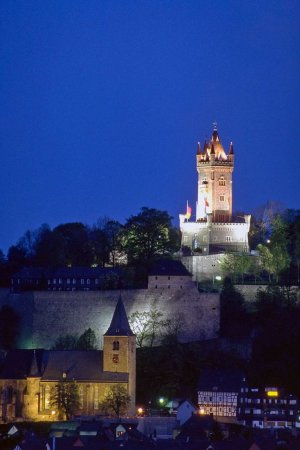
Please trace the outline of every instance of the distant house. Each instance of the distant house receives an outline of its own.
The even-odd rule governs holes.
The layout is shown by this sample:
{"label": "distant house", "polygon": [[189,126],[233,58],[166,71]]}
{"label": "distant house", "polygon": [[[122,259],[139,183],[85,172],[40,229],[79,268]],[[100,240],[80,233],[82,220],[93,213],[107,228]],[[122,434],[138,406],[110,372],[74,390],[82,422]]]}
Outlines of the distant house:
{"label": "distant house", "polygon": [[156,262],[151,269],[148,276],[148,289],[182,289],[190,286],[194,286],[194,283],[192,281],[192,276],[185,267],[179,260],[173,260],[163,259]]}
{"label": "distant house", "polygon": [[64,267],[48,269],[42,268],[31,267],[29,268],[24,268],[12,276],[11,281],[11,291],[15,293],[28,290],[40,290],[63,291],[76,291],[81,290],[85,291],[105,289],[115,289],[119,287],[121,282],[123,273],[120,268],[83,267]]}
{"label": "distant house", "polygon": [[253,427],[264,428],[283,428],[300,427],[299,413],[300,405],[299,399],[294,395],[287,393],[285,390],[274,387],[259,388],[255,387],[243,386],[241,390],[238,401],[238,411],[237,415],[240,422],[245,425]]}
{"label": "distant house", "polygon": [[237,416],[238,396],[245,380],[244,374],[239,371],[220,369],[208,369],[203,372],[200,378],[198,386],[198,401],[199,413],[202,415],[212,415],[216,419],[231,421],[235,421]]}

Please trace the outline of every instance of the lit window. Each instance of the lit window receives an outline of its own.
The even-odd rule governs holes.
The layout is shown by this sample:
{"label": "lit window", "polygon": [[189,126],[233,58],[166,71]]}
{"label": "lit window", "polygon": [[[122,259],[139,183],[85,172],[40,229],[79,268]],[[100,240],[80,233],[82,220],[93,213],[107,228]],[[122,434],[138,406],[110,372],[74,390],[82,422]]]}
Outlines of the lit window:
{"label": "lit window", "polygon": [[49,409],[50,407],[50,387],[51,386],[47,385],[45,387],[45,409]]}
{"label": "lit window", "polygon": [[58,281],[59,284],[62,284],[62,278],[59,278]]}
{"label": "lit window", "polygon": [[73,284],[76,284],[76,280],[77,279],[73,278]]}
{"label": "lit window", "polygon": [[81,279],[81,285],[83,285],[85,281],[84,279]]}
{"label": "lit window", "polygon": [[56,284],[56,279],[54,277],[53,281],[53,284]]}
{"label": "lit window", "polygon": [[94,408],[95,410],[99,409],[99,390],[97,384],[94,388]]}
{"label": "lit window", "polygon": [[67,284],[70,284],[71,281],[70,278],[67,278]]}
{"label": "lit window", "polygon": [[79,408],[82,409],[83,409],[84,397],[83,387],[84,386],[80,385],[78,390],[79,396]]}
{"label": "lit window", "polygon": [[90,279],[87,279],[87,283],[89,286],[90,283]]}

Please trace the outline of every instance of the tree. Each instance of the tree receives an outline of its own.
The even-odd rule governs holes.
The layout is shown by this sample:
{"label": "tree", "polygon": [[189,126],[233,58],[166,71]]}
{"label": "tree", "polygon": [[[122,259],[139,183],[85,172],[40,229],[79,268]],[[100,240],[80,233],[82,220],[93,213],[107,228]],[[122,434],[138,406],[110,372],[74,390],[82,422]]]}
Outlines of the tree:
{"label": "tree", "polygon": [[64,265],[91,265],[93,262],[92,257],[92,253],[90,248],[89,239],[89,231],[88,227],[83,224],[79,222],[70,223],[62,224],[54,228],[53,232],[58,234],[63,237],[64,243],[64,259],[65,257]]}
{"label": "tree", "polygon": [[138,346],[142,347],[146,345],[152,347],[158,336],[159,332],[161,332],[162,328],[166,326],[166,322],[163,318],[163,313],[162,313],[156,309],[153,309],[149,311],[139,312],[137,311],[133,313],[128,317],[130,325],[132,330],[136,336],[136,341]]}
{"label": "tree", "polygon": [[96,336],[94,331],[90,328],[88,328],[78,339],[76,345],[76,349],[81,350],[91,350],[96,349]]}
{"label": "tree", "polygon": [[19,314],[11,307],[8,305],[3,305],[0,311],[0,347],[5,350],[8,350],[14,348],[16,341],[18,333],[21,318]]}
{"label": "tree", "polygon": [[172,225],[171,221],[172,219],[166,211],[162,211],[152,208],[142,207],[141,211],[138,215],[130,217],[126,222],[123,233],[123,244],[124,248],[127,253],[129,261],[141,261],[147,263],[151,262],[156,256],[160,256],[168,254],[179,248],[178,235]]}
{"label": "tree", "polygon": [[96,339],[95,332],[90,328],[86,330],[85,329],[84,333],[79,336],[70,334],[63,335],[58,337],[55,342],[52,348],[54,350],[89,350],[96,349]]}
{"label": "tree", "polygon": [[77,347],[78,337],[74,335],[70,334],[65,334],[67,335],[62,335],[57,338],[52,348],[54,350],[75,350]]}
{"label": "tree", "polygon": [[244,283],[244,274],[248,272],[250,268],[251,264],[251,256],[246,253],[226,253],[224,257],[221,259],[220,266],[221,269],[224,274],[229,276],[235,282],[237,282],[239,276],[241,276]]}
{"label": "tree", "polygon": [[123,385],[117,384],[108,389],[105,394],[104,399],[100,405],[105,414],[112,414],[118,417],[122,415],[126,414],[129,405],[132,398],[128,395],[127,389]]}
{"label": "tree", "polygon": [[63,380],[58,382],[55,386],[53,386],[50,392],[50,406],[53,408],[57,408],[60,417],[64,417],[68,420],[72,417],[79,407],[80,404],[78,384],[74,381]]}
{"label": "tree", "polygon": [[274,265],[273,256],[270,250],[266,245],[260,244],[257,247],[261,260],[261,262],[262,268],[268,272],[269,280],[270,284],[271,282],[271,276],[274,272]]}
{"label": "tree", "polygon": [[246,336],[248,331],[246,324],[250,326],[249,320],[247,320],[246,315],[245,301],[241,293],[236,290],[231,281],[227,276],[224,280],[224,282],[220,297],[221,314],[220,315],[220,332],[221,336],[230,337],[241,337]]}

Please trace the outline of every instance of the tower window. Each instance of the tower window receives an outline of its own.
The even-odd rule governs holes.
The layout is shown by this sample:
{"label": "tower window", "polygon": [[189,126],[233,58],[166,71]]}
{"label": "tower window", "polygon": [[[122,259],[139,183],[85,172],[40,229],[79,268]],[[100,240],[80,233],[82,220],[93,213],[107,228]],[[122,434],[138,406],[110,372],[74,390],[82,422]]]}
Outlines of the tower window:
{"label": "tower window", "polygon": [[231,236],[226,236],[226,241],[229,242],[231,241]]}
{"label": "tower window", "polygon": [[219,180],[219,186],[225,186],[226,182],[224,176],[221,176]]}
{"label": "tower window", "polygon": [[114,341],[113,344],[113,350],[119,350],[119,341]]}
{"label": "tower window", "polygon": [[220,201],[222,201],[222,203],[225,199],[224,195],[220,195]]}

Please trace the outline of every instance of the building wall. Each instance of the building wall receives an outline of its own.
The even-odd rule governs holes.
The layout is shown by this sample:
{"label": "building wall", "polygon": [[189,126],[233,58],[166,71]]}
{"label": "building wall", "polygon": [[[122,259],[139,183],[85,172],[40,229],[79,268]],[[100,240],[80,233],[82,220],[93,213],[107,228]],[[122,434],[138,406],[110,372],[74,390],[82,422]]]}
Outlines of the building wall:
{"label": "building wall", "polygon": [[[91,328],[95,331],[98,347],[102,348],[102,337],[109,327],[120,291],[63,292],[40,291],[5,295],[1,298],[5,304],[9,304],[21,313],[22,319],[19,340],[19,348],[51,348],[58,336],[69,334],[82,334],[86,329]],[[193,285],[184,289],[155,289],[125,290],[121,292],[124,305],[128,316],[136,311],[142,312],[156,309],[162,312],[166,319],[175,319],[180,316],[182,324],[182,330],[179,336],[181,342],[195,341],[216,338],[218,333],[220,312],[219,295],[214,293],[199,293],[196,287]]]}
{"label": "building wall", "polygon": [[186,287],[192,287],[193,285],[192,277],[190,276],[174,276],[156,275],[158,276],[152,275],[154,276],[148,276],[148,289],[157,289],[161,288],[168,289],[183,289]]}

